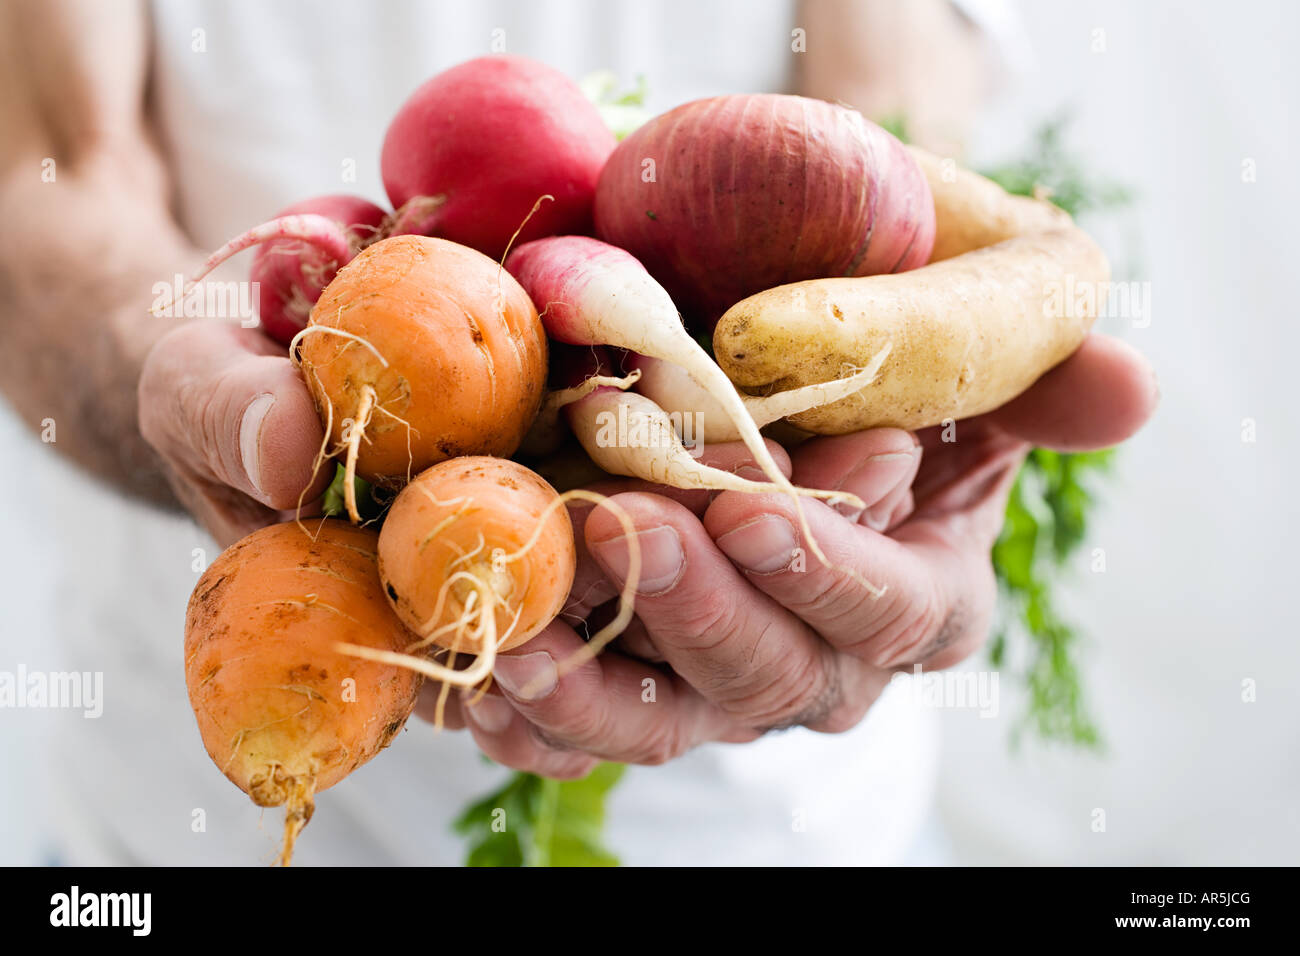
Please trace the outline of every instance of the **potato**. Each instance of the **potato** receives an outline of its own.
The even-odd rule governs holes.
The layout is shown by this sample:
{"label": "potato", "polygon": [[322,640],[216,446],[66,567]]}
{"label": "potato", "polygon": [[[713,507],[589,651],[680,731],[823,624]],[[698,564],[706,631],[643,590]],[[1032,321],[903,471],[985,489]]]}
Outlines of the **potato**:
{"label": "potato", "polygon": [[932,264],[903,274],[813,280],[781,286],[742,300],[725,313],[714,331],[715,359],[738,387],[760,395],[833,380],[864,366],[887,344],[891,350],[873,383],[850,397],[789,417],[790,424],[818,434],[838,434],[882,426],[917,429],[990,411],[1015,397],[1080,346],[1108,292],[1109,268],[1103,252],[1064,212],[1041,201],[1011,196],[989,181],[966,171],[946,176],[940,161],[921,157],[935,195],[939,234]]}

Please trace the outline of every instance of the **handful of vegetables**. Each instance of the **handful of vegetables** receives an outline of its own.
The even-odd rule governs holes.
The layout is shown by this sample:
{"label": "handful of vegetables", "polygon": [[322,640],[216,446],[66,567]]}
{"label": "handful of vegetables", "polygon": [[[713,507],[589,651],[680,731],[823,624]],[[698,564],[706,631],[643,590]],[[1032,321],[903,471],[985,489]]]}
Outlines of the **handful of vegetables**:
{"label": "handful of vegetables", "polygon": [[[1096,311],[1049,309],[1053,286],[1106,281],[1107,259],[1066,213],[910,148],[856,112],[819,101],[780,95],[722,96],[686,104],[648,122],[617,144],[596,109],[569,78],[528,59],[497,55],[469,61],[430,79],[398,110],[382,146],[382,171],[392,213],[352,196],[309,199],[225,245],[203,270],[254,244],[265,332],[288,347],[314,397],[326,435],[316,465],[342,469],[341,516],[265,527],[227,550],[197,582],[186,619],[186,677],[203,740],[215,763],[260,806],[286,806],[283,864],[322,792],[385,748],[410,716],[423,679],[486,692],[496,654],[529,641],[564,608],[577,554],[565,504],[574,497],[607,503],[580,487],[561,493],[511,455],[554,449],[569,431],[599,470],[678,487],[785,493],[799,506],[809,497],[860,504],[849,494],[794,486],[777,467],[758,429],[779,419],[809,434],[839,434],[886,425],[916,430],[1004,405],[1079,346]],[[677,431],[687,418],[710,440],[742,440],[767,480],[745,478],[701,464]],[[548,360],[551,342],[582,346],[633,373],[620,378],[599,367],[560,383]],[[561,671],[597,654],[632,618],[638,563],[635,546],[617,614]],[[601,430],[610,419],[648,440],[609,442]],[[830,563],[803,522],[804,548]],[[691,334],[712,331],[712,356]]]}

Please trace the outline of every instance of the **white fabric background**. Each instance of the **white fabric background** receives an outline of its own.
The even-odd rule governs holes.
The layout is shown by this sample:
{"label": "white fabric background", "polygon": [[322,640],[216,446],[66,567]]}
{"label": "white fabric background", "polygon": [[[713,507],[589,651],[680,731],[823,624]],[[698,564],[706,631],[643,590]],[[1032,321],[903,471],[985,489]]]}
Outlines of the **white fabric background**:
{"label": "white fabric background", "polygon": [[[1092,636],[1086,678],[1111,748],[1101,759],[1028,746],[1010,755],[1006,741],[1015,708],[1004,679],[1001,719],[945,713],[940,804],[956,859],[963,862],[1294,863],[1300,850],[1297,657],[1290,547],[1297,509],[1284,479],[1300,467],[1281,363],[1297,353],[1293,271],[1296,140],[1289,111],[1299,86],[1289,47],[1300,23],[1287,1],[1128,4],[1116,1],[1023,4],[1023,24],[1033,53],[1012,93],[981,127],[975,154],[990,161],[1018,154],[1030,124],[1069,102],[1077,108],[1073,141],[1095,169],[1134,184],[1143,196],[1136,226],[1105,237],[1117,259],[1131,248],[1152,287],[1155,315],[1150,329],[1113,328],[1154,357],[1164,397],[1157,420],[1125,450],[1089,544],[1106,548],[1108,573],[1093,576],[1082,563],[1065,608]],[[0,415],[0,442],[11,475],[26,479],[24,506],[0,512],[7,549],[0,553],[0,670],[23,658],[30,667],[94,667],[96,645],[110,645],[150,676],[126,689],[109,680],[106,721],[150,718],[159,736],[125,757],[105,749],[82,767],[85,806],[55,807],[43,779],[59,726],[78,734],[87,722],[63,713],[0,712],[0,862],[37,862],[48,850],[38,837],[45,819],[93,821],[86,808],[109,793],[136,803],[164,851],[185,859],[248,859],[269,857],[279,817],[249,840],[256,811],[205,762],[184,697],[178,659],[159,665],[152,642],[178,649],[191,549],[207,543],[188,523],[135,509],[79,478]],[[484,48],[483,25],[507,23],[503,5],[487,3],[446,35],[464,54],[363,64],[325,91],[330,110],[245,130],[218,144],[200,130],[175,146],[197,172],[233,161],[266,185],[206,201],[201,189],[186,193],[187,206],[207,218],[200,238],[211,244],[284,199],[337,188],[339,156],[358,158],[359,191],[378,196],[375,162],[384,120],[409,88],[435,69]],[[495,776],[447,736],[438,741],[414,723],[392,751],[326,796],[302,846],[302,859],[397,856],[415,838],[428,859],[456,857],[437,823]],[[737,750],[693,756],[671,794],[630,777],[615,807],[611,838],[626,853],[648,834],[691,857],[712,854],[739,815],[758,822],[747,841],[727,846],[737,863],[785,854],[790,807],[807,806],[816,822],[844,812],[817,804],[819,780],[751,811],[801,741],[790,735],[768,743],[771,759],[729,766]],[[760,72],[732,83],[698,72],[717,61],[688,54],[684,38],[714,7],[695,1],[666,26],[648,15],[649,4],[574,3],[578,16],[538,15],[506,35],[510,49],[542,56],[574,73],[606,66],[649,75],[658,108],[707,90],[779,87],[779,71],[763,72],[766,57],[748,57]],[[928,760],[923,725],[879,710],[866,734],[894,742],[892,754]],[[837,779],[835,739],[810,737],[829,773],[819,795],[871,793],[924,807],[925,787],[891,795],[884,775],[866,792]],[[156,773],[205,795],[210,831],[188,833],[189,800],[159,801],[147,788]],[[645,17],[607,55],[594,52],[616,17]],[[739,802],[709,803],[710,775],[735,780]],[[262,94],[225,82],[205,91],[218,104]],[[351,812],[365,799],[374,832],[358,847]],[[429,824],[411,836],[408,794],[421,793]],[[771,28],[748,12],[736,21],[765,43]],[[421,51],[419,35],[395,30],[383,42]],[[321,159],[316,169],[282,161],[288,147]],[[684,823],[664,820],[665,800],[690,804]],[[348,35],[378,30],[373,14],[355,14]],[[1258,183],[1240,182],[1244,157],[1257,160]],[[1258,681],[1258,703],[1241,703],[1241,681]],[[1257,443],[1240,442],[1241,421],[1258,421]],[[1095,28],[1105,29],[1107,53],[1088,52]],[[1106,810],[1106,833],[1090,829],[1096,808]],[[364,118],[364,129],[344,130],[343,116]],[[667,69],[653,59],[659,54],[683,57]],[[80,647],[86,656],[68,662],[67,647]],[[300,128],[319,138],[295,145]]]}

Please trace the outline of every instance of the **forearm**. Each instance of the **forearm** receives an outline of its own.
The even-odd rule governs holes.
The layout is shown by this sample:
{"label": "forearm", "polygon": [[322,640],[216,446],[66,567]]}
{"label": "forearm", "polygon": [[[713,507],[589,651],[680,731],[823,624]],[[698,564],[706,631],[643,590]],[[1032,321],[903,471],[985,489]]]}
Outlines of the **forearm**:
{"label": "forearm", "polygon": [[150,316],[151,288],[194,260],[195,255],[172,224],[160,216],[144,213],[129,194],[115,193],[111,184],[94,182],[109,175],[107,169],[83,181],[15,190],[8,184],[1,214],[23,240],[12,245],[0,260],[0,332],[7,345],[0,353],[0,387],[27,426],[38,430],[47,418],[55,423],[55,448],[102,478],[131,493],[155,500],[171,499],[152,453],[141,437],[137,423],[136,388],[142,363],[151,345],[178,320]]}
{"label": "forearm", "polygon": [[991,65],[980,31],[946,0],[801,0],[798,25],[807,31],[807,51],[798,57],[797,93],[845,103],[872,119],[904,117],[910,140],[943,155],[959,155],[977,111],[989,89]]}
{"label": "forearm", "polygon": [[[167,173],[152,145],[140,102],[114,102],[115,93],[95,76],[96,63],[64,62],[58,75],[51,62],[76,54],[60,44],[43,56],[29,46],[33,36],[77,30],[67,19],[50,24],[30,6],[8,10],[3,40],[6,82],[0,85],[0,117],[6,132],[0,151],[0,216],[10,236],[0,255],[0,390],[30,429],[43,429],[45,420],[54,421],[54,448],[125,491],[157,501],[171,501],[166,482],[138,429],[136,388],[143,360],[152,344],[178,320],[150,316],[154,285],[186,269],[199,258],[169,214]],[[119,56],[144,47],[135,33],[116,37]],[[142,74],[120,78],[126,86],[142,82]]]}

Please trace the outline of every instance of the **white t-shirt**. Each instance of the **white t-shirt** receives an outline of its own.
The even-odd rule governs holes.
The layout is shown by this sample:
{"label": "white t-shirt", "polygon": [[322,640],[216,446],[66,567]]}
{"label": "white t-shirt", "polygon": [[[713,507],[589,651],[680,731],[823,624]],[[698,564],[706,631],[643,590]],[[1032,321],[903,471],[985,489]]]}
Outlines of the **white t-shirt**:
{"label": "white t-shirt", "polygon": [[[377,163],[385,124],[419,82],[454,63],[500,49],[537,57],[575,76],[613,68],[630,87],[637,73],[646,75],[655,111],[704,94],[787,89],[793,8],[789,3],[575,0],[567,2],[358,3],[168,0],[155,3],[154,96],[176,183],[179,218],[200,247],[212,247],[295,200],[326,192],[354,192],[385,204]],[[191,521],[128,504],[65,468],[51,469],[46,452],[41,473],[55,472],[54,552],[66,558],[55,617],[66,668],[104,673],[104,711],[96,721],[65,715],[53,754],[59,800],[48,813],[62,861],[251,864],[273,859],[282,818],[279,809],[263,814],[208,760],[186,697],[181,656],[185,602],[197,578],[195,548],[210,562],[216,547]],[[609,802],[608,842],[627,864],[875,864],[901,861],[928,813],[937,763],[935,719],[894,688],[851,733],[827,736],[796,728],[743,746],[707,745],[662,768],[630,768]],[[483,761],[467,733],[439,733],[414,718],[391,748],[320,798],[295,859],[300,864],[455,864],[465,853],[448,824],[465,804],[499,784],[507,771]],[[43,451],[28,443],[20,454],[36,456]]]}

